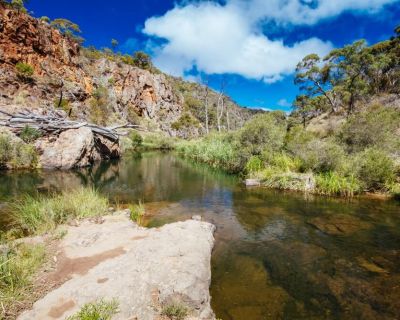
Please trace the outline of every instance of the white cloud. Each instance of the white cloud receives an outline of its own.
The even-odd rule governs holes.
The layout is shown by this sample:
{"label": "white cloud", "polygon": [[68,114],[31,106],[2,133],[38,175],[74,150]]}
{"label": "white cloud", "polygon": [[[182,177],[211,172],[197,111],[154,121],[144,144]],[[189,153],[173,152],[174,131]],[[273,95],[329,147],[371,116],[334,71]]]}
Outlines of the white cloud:
{"label": "white cloud", "polygon": [[280,99],[277,104],[278,106],[283,107],[290,107],[292,106],[292,102],[291,104],[287,99]]}
{"label": "white cloud", "polygon": [[293,73],[295,66],[306,54],[313,53],[323,55],[333,48],[329,42],[324,42],[316,38],[311,38],[288,46],[281,40],[271,40],[261,31],[262,21],[272,20],[278,23],[310,24],[347,10],[378,10],[383,4],[396,1],[394,0],[320,0],[318,5],[313,9],[312,4],[317,0],[238,0],[228,0],[225,5],[207,1],[178,6],[168,12],[164,16],[150,18],[145,22],[144,33],[149,36],[166,40],[164,44],[157,47],[154,52],[154,62],[161,69],[172,74],[181,76],[195,67],[198,71],[210,74],[237,74],[250,79],[262,80],[267,83],[271,83],[281,80],[284,76]]}
{"label": "white cloud", "polygon": [[323,19],[333,17],[347,11],[354,11],[360,13],[373,13],[379,11],[385,5],[397,2],[399,0],[267,0],[228,0],[229,6],[235,6],[247,12],[253,20],[266,19],[273,20],[279,23],[283,23],[312,25]]}

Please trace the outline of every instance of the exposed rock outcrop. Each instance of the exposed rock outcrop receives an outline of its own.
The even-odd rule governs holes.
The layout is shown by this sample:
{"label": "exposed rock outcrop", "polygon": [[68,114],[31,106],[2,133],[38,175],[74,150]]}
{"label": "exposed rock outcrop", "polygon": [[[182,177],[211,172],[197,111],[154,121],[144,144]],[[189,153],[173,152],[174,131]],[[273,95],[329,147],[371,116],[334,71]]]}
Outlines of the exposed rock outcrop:
{"label": "exposed rock outcrop", "polygon": [[[12,112],[17,113],[16,108],[27,108],[31,111],[51,110],[59,106],[61,95],[64,101],[62,107],[71,118],[94,122],[99,121],[112,124],[128,122],[141,124],[152,130],[160,130],[172,136],[188,137],[201,135],[205,130],[200,108],[200,114],[189,110],[185,100],[186,96],[178,89],[184,81],[175,79],[158,72],[152,72],[132,66],[113,56],[93,57],[74,40],[62,34],[46,22],[9,8],[0,3],[0,105],[14,105]],[[230,100],[230,118],[231,128],[242,125],[252,114],[249,110],[239,107]],[[34,72],[29,81],[23,81],[14,67],[19,62],[27,63],[33,67]],[[196,125],[179,125],[183,115],[192,112],[199,120]],[[215,102],[218,95],[211,91],[209,101],[210,114],[215,113]],[[200,91],[192,97],[200,98],[202,87],[188,84],[189,90]],[[100,91],[101,99],[95,98]]]}
{"label": "exposed rock outcrop", "polygon": [[18,319],[45,320],[63,319],[75,313],[86,303],[102,299],[118,299],[120,312],[112,319],[135,319],[146,320],[159,319],[162,308],[173,301],[187,307],[190,311],[187,319],[215,319],[210,306],[209,286],[211,278],[210,259],[214,240],[213,236],[214,226],[208,223],[193,220],[171,224],[158,229],[146,229],[138,227],[124,215],[105,217],[103,224],[95,224],[91,222],[84,222],[78,227],[68,227],[68,233],[61,243],[61,252],[57,258],[57,267],[55,273],[47,275],[48,279],[55,279],[63,284],[34,304],[33,309],[22,314]]}
{"label": "exposed rock outcrop", "polygon": [[[96,148],[96,143],[94,135],[90,128],[81,127],[83,128],[67,130],[61,133],[58,138],[54,138],[53,141],[47,139],[37,140],[36,147],[41,153],[39,160],[41,167],[48,169],[68,169],[87,166],[104,157],[113,155],[112,148],[107,148],[105,142],[100,145],[105,146],[101,152]],[[118,151],[114,149],[114,155],[115,157],[119,155]],[[98,138],[101,142],[101,138]]]}

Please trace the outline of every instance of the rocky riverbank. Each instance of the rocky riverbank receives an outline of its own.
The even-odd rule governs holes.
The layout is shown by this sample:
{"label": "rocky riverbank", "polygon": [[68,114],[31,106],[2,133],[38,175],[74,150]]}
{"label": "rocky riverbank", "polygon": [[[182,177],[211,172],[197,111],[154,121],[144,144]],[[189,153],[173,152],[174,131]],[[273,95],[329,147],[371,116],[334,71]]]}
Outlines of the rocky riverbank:
{"label": "rocky riverbank", "polygon": [[209,286],[211,278],[210,261],[214,240],[213,234],[215,227],[209,223],[192,220],[172,224],[156,229],[148,229],[140,227],[130,221],[125,212],[84,222],[78,225],[63,227],[62,232],[65,236],[58,243],[54,255],[54,266],[42,276],[46,281],[55,283],[55,287],[34,304],[31,310],[26,311],[18,317],[19,320],[30,319],[64,319],[76,313],[85,304],[105,299],[115,299],[119,304],[118,313],[113,319],[163,319],[163,310],[171,305],[180,306],[188,311],[186,319],[215,319],[210,304]]}

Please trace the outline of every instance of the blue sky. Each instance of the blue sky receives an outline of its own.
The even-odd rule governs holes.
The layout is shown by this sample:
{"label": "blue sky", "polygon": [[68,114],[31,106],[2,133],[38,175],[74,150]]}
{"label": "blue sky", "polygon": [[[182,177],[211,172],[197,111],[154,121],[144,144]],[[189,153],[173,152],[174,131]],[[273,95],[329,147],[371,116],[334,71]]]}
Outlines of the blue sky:
{"label": "blue sky", "polygon": [[393,33],[395,27],[400,24],[400,0],[241,0],[209,1],[131,0],[116,0],[112,1],[96,0],[71,0],[67,1],[41,0],[30,0],[28,9],[33,11],[35,16],[47,16],[52,19],[61,17],[69,19],[80,25],[86,45],[93,45],[99,48],[109,47],[112,37],[120,42],[119,50],[130,53],[136,50],[145,50],[153,56],[155,64],[164,71],[193,80],[208,79],[211,86],[218,90],[222,77],[227,81],[227,92],[236,101],[243,106],[290,110],[290,104],[299,92],[293,84],[293,72],[295,64],[306,54],[314,52],[322,55],[335,47],[339,47],[361,38],[373,43],[389,38]]}

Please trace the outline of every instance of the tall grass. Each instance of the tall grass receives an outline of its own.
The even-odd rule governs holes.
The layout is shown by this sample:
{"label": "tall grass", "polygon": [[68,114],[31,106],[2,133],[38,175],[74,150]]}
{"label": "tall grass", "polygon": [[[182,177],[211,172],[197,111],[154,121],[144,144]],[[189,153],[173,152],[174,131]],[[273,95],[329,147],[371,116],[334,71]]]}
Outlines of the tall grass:
{"label": "tall grass", "polygon": [[59,224],[66,223],[69,219],[82,218],[97,216],[104,214],[107,210],[109,204],[108,199],[102,196],[95,190],[91,188],[81,188],[49,197],[41,196],[35,197],[27,196],[23,199],[14,205],[14,219],[19,226],[29,234],[40,234],[55,229]]}
{"label": "tall grass", "polygon": [[135,222],[139,225],[141,225],[143,221],[142,221],[145,214],[145,209],[143,204],[142,203],[142,202],[137,203],[139,204],[134,205],[130,205],[129,208],[131,212],[130,215],[130,219],[134,222]]}
{"label": "tall grass", "polygon": [[334,172],[329,172],[327,173],[323,173],[316,176],[316,184],[317,192],[324,195],[339,195],[347,197],[352,197],[356,194],[362,191],[361,182],[354,176],[344,177]]}
{"label": "tall grass", "polygon": [[215,168],[221,168],[229,172],[238,172],[243,169],[243,164],[240,155],[232,143],[228,141],[224,135],[211,135],[202,139],[182,142],[178,144],[176,148],[178,152],[184,156],[200,162],[206,163]]}
{"label": "tall grass", "polygon": [[19,303],[29,297],[32,291],[33,276],[45,260],[45,253],[44,246],[40,245],[33,245],[21,244],[19,245],[14,245],[4,246],[0,254],[0,319],[7,317],[13,317],[13,308]]}

